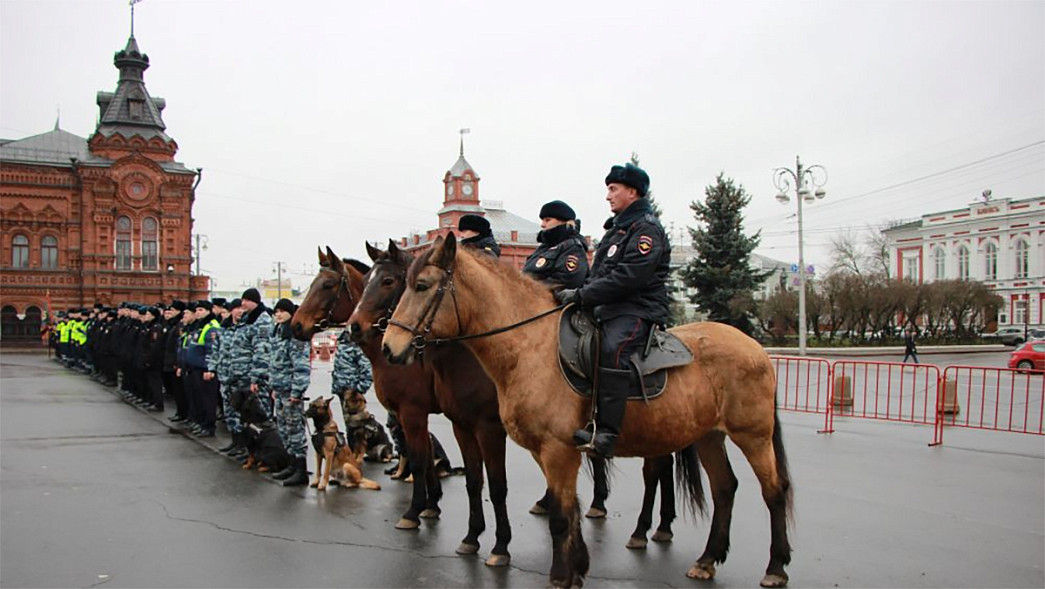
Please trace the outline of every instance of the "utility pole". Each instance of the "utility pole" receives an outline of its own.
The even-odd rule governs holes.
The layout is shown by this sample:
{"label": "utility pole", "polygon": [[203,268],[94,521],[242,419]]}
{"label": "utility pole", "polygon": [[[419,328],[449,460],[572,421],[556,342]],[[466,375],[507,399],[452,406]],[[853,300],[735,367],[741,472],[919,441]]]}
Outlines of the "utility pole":
{"label": "utility pole", "polygon": [[275,265],[275,270],[277,274],[277,300],[282,298],[282,275],[285,268],[286,262],[279,261],[274,263]]}

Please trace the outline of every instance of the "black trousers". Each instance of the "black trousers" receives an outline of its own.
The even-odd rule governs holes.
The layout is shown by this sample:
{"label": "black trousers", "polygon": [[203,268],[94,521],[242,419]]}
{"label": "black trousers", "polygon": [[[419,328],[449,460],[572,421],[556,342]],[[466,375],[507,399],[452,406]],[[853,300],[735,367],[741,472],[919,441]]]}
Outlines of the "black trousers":
{"label": "black trousers", "polygon": [[631,354],[642,349],[645,345],[652,325],[651,321],[635,316],[624,315],[605,320],[600,323],[601,333],[599,367],[623,370],[630,370],[632,365],[630,358]]}
{"label": "black trousers", "polygon": [[212,431],[215,427],[217,405],[219,401],[219,381],[215,378],[204,380],[202,371],[192,370],[191,376],[194,398],[193,410],[196,411],[196,416],[193,420],[205,429]]}
{"label": "black trousers", "polygon": [[167,394],[171,395],[175,403],[175,407],[176,415],[182,417],[188,417],[188,412],[183,381],[181,378],[177,377],[175,371],[164,371],[162,374],[163,384]]}
{"label": "black trousers", "polygon": [[146,391],[146,400],[150,403],[162,409],[164,407],[163,386],[162,374],[160,369],[146,369],[143,373]]}

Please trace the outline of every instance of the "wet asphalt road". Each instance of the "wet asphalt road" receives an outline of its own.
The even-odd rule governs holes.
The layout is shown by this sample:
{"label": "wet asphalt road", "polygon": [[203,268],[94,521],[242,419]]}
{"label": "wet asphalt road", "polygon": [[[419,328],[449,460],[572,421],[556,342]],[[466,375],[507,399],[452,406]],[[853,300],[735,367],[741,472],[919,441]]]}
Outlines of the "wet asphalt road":
{"label": "wet asphalt road", "polygon": [[[543,481],[530,456],[509,444],[509,511],[514,532],[511,567],[490,570],[481,563],[492,543],[492,528],[483,536],[480,557],[459,557],[453,551],[465,533],[466,501],[463,476],[444,479],[443,518],[406,533],[392,527],[409,502],[409,487],[382,474],[382,465],[367,465],[367,475],[383,484],[382,491],[285,489],[213,451],[227,441],[223,436],[203,442],[169,432],[162,414],[148,414],[126,404],[107,389],[38,355],[4,354],[0,360],[0,587],[545,587],[550,557],[546,520],[526,513],[543,491]],[[949,430],[944,447],[928,448],[930,427],[848,420],[831,435],[816,434],[823,417],[783,412],[781,416],[795,489],[794,556],[789,571],[792,587],[1045,587],[1045,443],[1040,436]],[[733,520],[731,553],[712,584],[688,580],[684,574],[705,543],[708,523],[683,517],[676,521],[674,542],[635,552],[625,549],[641,500],[638,460],[618,460],[607,520],[584,520],[583,531],[593,558],[588,587],[756,587],[768,559],[768,517],[754,478],[742,456],[729,447],[740,485]],[[431,426],[458,465],[460,460],[447,420],[438,415]],[[1003,366],[1005,353],[958,357],[953,363]],[[312,395],[329,388],[329,364],[315,364]],[[591,482],[582,476],[581,497],[591,500]],[[944,364],[949,358],[933,355],[922,359]],[[494,521],[487,501],[488,527]]]}

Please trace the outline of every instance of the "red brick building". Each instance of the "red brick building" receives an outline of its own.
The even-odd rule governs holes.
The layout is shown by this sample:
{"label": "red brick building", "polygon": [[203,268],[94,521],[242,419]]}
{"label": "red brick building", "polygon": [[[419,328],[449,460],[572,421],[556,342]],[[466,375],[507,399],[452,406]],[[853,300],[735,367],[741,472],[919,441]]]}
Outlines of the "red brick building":
{"label": "red brick building", "polygon": [[[521,269],[527,258],[538,246],[536,238],[541,227],[536,223],[507,211],[499,201],[480,201],[480,177],[463,156],[463,138],[459,157],[451,169],[444,174],[443,183],[444,202],[438,213],[438,227],[427,231],[423,234],[417,233],[400,239],[400,246],[410,253],[427,249],[438,236],[445,236],[457,227],[458,219],[467,214],[476,214],[484,217],[490,222],[494,237],[502,249],[500,259]],[[537,217],[537,211],[533,211],[533,218]]]}
{"label": "red brick building", "polygon": [[100,303],[111,305],[124,301],[147,303],[204,297],[209,290],[208,277],[191,275],[192,205],[200,175],[174,160],[178,145],[167,133],[161,116],[166,100],[149,96],[142,76],[150,63],[132,35],[125,48],[115,54],[114,64],[120,74],[115,92],[98,92],[99,122],[90,138],[83,138],[56,127],[51,131],[19,140],[0,139],[0,308],[4,340],[35,337],[48,303],[53,311]]}

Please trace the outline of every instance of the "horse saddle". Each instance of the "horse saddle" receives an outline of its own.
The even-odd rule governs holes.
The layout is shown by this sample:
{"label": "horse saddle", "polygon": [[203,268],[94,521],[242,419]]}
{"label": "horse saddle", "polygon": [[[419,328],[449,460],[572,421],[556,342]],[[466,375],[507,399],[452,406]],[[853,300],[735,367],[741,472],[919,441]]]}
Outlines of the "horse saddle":
{"label": "horse saddle", "polygon": [[[575,392],[586,398],[592,395],[593,377],[598,366],[599,336],[598,326],[591,312],[576,305],[567,306],[560,317],[559,332],[559,363],[562,374]],[[632,354],[630,358],[636,370],[633,374],[630,399],[647,400],[661,395],[666,387],[668,368],[686,365],[693,361],[693,355],[683,342],[669,332],[655,327],[651,332],[644,348]]]}

